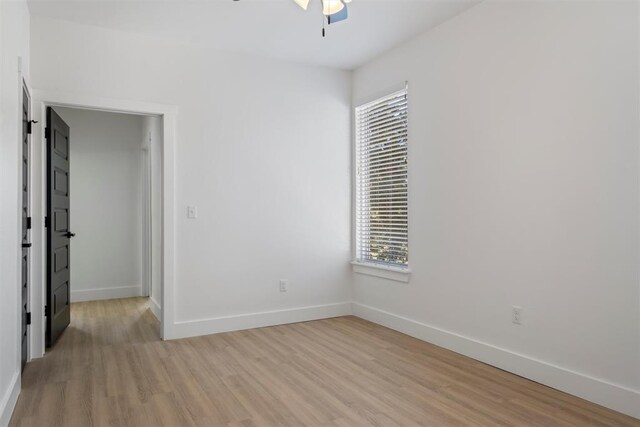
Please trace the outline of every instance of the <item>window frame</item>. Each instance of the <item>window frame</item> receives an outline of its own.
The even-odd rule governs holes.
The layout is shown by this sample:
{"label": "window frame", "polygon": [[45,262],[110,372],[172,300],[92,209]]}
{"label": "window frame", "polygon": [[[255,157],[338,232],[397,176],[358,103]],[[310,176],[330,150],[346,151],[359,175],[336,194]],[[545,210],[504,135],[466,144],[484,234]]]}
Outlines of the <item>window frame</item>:
{"label": "window frame", "polygon": [[[352,187],[353,191],[352,204],[353,208],[352,223],[353,227],[352,238],[353,242],[352,259],[351,263],[353,272],[366,275],[380,277],[386,279],[408,283],[411,271],[409,261],[410,246],[409,241],[409,207],[410,203],[409,188],[409,139],[409,93],[408,86],[406,82],[402,85],[371,98],[366,101],[355,104],[352,109],[353,119],[353,145],[352,149],[353,159]],[[369,261],[365,259],[359,259],[359,235],[358,231],[359,191],[359,178],[358,171],[360,166],[358,128],[358,110],[391,97],[396,96],[402,92],[406,97],[407,107],[407,148],[406,152],[407,160],[407,232],[406,236],[407,246],[407,264],[401,264],[390,262]]]}

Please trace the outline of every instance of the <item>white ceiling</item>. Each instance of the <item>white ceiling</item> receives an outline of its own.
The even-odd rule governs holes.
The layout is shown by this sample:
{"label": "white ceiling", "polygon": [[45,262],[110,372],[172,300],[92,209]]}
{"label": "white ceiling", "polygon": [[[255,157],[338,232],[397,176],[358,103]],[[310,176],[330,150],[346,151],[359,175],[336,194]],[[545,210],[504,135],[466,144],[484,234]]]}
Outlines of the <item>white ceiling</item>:
{"label": "white ceiling", "polygon": [[478,3],[481,0],[353,0],[349,5],[349,19],[327,27],[327,36],[323,39],[321,35],[322,20],[320,0],[311,0],[308,11],[303,11],[291,0],[148,0],[117,1],[113,0],[29,0],[30,11],[33,15],[168,38],[222,49],[266,56],[310,64],[349,69],[355,68],[395,45],[435,26]]}

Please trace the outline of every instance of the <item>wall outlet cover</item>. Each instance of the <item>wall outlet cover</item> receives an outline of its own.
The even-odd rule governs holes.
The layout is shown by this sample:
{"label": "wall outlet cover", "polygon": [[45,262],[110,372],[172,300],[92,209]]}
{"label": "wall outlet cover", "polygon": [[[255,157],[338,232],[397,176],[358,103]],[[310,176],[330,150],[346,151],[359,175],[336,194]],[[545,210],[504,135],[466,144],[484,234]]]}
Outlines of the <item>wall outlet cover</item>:
{"label": "wall outlet cover", "polygon": [[518,306],[512,306],[512,323],[519,325],[523,324],[522,323],[522,308]]}
{"label": "wall outlet cover", "polygon": [[193,219],[197,218],[197,207],[195,206],[188,206],[187,209],[187,216],[189,219]]}

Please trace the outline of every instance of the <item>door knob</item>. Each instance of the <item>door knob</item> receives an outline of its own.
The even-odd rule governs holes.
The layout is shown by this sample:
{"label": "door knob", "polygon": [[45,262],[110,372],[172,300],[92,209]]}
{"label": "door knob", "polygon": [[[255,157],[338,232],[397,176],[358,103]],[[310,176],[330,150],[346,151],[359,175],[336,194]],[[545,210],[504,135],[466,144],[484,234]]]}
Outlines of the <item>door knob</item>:
{"label": "door knob", "polygon": [[74,235],[76,234],[68,231],[65,234],[66,237],[69,238],[76,236]]}

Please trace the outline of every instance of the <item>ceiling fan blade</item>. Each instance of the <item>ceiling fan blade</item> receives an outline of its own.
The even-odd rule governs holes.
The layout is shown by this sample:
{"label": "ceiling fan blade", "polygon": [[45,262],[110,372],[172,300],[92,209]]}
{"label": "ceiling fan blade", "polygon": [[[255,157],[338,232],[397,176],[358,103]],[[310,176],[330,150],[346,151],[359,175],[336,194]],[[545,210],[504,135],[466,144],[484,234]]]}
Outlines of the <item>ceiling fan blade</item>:
{"label": "ceiling fan blade", "polygon": [[296,4],[298,4],[302,9],[307,10],[308,4],[309,4],[309,0],[294,0]]}

